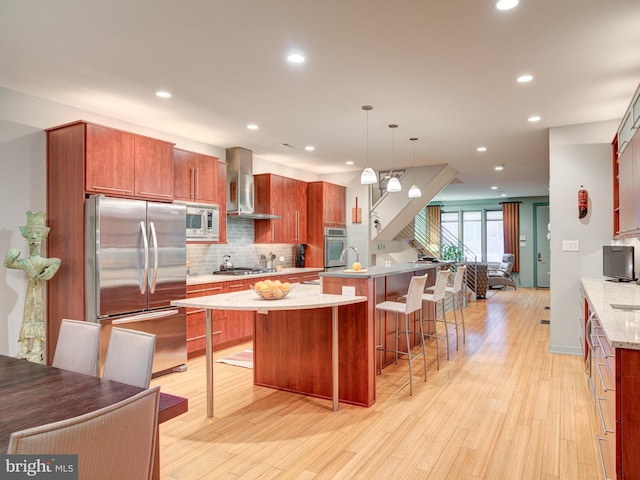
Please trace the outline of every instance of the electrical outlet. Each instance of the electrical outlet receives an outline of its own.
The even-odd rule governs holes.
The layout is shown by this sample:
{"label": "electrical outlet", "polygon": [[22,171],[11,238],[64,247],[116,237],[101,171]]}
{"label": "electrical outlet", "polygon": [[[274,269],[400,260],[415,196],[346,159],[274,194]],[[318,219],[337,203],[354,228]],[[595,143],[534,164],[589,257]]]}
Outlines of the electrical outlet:
{"label": "electrical outlet", "polygon": [[579,241],[577,240],[563,240],[562,245],[562,250],[564,251],[568,251],[575,252],[579,251]]}
{"label": "electrical outlet", "polygon": [[342,286],[342,295],[345,296],[355,296],[355,286]]}
{"label": "electrical outlet", "polygon": [[280,256],[279,259],[280,262],[282,262],[286,259],[285,258],[284,256]]}

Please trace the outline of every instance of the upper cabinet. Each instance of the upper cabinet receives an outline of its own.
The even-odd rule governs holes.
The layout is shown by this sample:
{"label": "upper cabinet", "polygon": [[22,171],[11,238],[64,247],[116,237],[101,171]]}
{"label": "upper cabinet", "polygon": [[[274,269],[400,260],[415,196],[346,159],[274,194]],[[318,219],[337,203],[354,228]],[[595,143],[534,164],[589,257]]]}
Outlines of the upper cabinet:
{"label": "upper cabinet", "polygon": [[636,92],[632,101],[624,116],[613,143],[613,204],[614,208],[613,215],[613,224],[614,236],[620,237],[640,235],[640,134],[638,130],[640,123],[640,87]]}
{"label": "upper cabinet", "polygon": [[159,140],[89,123],[85,123],[85,191],[93,193],[101,193],[113,196],[133,197],[169,201],[173,200],[173,144]]}
{"label": "upper cabinet", "polygon": [[220,203],[218,179],[219,175],[218,158],[174,148],[173,155],[174,172],[173,183],[174,198],[180,200],[201,203]]}
{"label": "upper cabinet", "polygon": [[324,227],[346,228],[346,187],[322,181],[308,183],[308,216],[310,220],[308,228],[308,244],[305,256],[305,267],[325,268],[324,247]]}
{"label": "upper cabinet", "polygon": [[254,210],[280,216],[280,219],[265,219],[255,220],[255,243],[305,243],[307,239],[307,182],[271,174],[259,174],[254,176]]}
{"label": "upper cabinet", "polygon": [[310,218],[321,218],[320,227],[346,227],[346,187],[326,182],[320,181],[309,183],[309,199],[308,210]]}
{"label": "upper cabinet", "polygon": [[218,161],[217,166],[218,171],[217,174],[217,179],[218,187],[217,192],[219,208],[219,238],[218,243],[226,243],[226,235],[227,219],[226,210],[227,212],[226,203],[226,188],[227,166],[227,162]]}

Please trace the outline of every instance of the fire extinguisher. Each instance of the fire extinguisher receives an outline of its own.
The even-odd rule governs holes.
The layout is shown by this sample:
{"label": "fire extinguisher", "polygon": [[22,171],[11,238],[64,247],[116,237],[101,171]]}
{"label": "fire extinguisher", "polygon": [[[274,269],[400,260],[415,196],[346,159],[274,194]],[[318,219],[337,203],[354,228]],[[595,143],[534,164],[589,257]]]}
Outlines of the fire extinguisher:
{"label": "fire extinguisher", "polygon": [[586,189],[581,189],[578,193],[578,203],[579,217],[580,219],[584,218],[587,214],[588,210],[588,193]]}

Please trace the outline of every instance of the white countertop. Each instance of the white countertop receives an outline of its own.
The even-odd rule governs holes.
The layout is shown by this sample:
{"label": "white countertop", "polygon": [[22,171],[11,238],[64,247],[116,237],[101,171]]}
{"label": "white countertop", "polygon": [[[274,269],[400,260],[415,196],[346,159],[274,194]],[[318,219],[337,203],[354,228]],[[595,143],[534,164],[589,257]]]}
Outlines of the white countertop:
{"label": "white countertop", "polygon": [[607,281],[603,278],[582,278],[581,282],[588,299],[600,322],[607,338],[612,347],[640,350],[640,310],[628,311],[613,308],[610,304],[619,305],[640,305],[640,285],[633,283],[620,283]]}
{"label": "white countertop", "polygon": [[218,310],[251,310],[265,313],[271,310],[292,310],[322,308],[352,304],[367,301],[367,296],[346,296],[334,294],[322,294],[320,285],[294,284],[288,295],[284,298],[276,300],[264,300],[251,290],[246,290],[221,294],[172,301],[171,306],[198,308]]}
{"label": "white countertop", "polygon": [[291,267],[287,268],[283,268],[283,270],[279,272],[270,272],[242,275],[226,275],[222,274],[192,275],[187,276],[187,285],[195,285],[207,283],[214,283],[228,281],[232,280],[251,279],[259,277],[266,277],[316,272],[321,272],[324,270],[320,268],[298,268]]}

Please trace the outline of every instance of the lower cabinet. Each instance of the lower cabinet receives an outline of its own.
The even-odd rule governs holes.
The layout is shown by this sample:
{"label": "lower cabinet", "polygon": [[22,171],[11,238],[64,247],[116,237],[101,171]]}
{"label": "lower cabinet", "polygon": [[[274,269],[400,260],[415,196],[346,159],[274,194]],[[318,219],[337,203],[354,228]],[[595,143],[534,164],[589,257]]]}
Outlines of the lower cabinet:
{"label": "lower cabinet", "polygon": [[587,320],[584,325],[586,342],[587,362],[592,388],[598,431],[595,439],[600,456],[602,470],[602,478],[616,480],[637,479],[640,471],[640,390],[640,350],[611,347],[596,312],[591,309],[588,301],[583,298]]}
{"label": "lower cabinet", "polygon": [[[212,310],[212,339],[214,351],[249,340],[253,334],[253,313],[249,312],[218,310]],[[205,354],[206,344],[206,311],[202,309],[187,308],[187,349],[188,359]],[[240,289],[248,288],[245,280],[238,281],[229,281],[187,286],[187,298],[191,298],[219,294]]]}
{"label": "lower cabinet", "polygon": [[[254,333],[254,318],[255,312],[251,311],[225,310],[212,310],[212,337],[214,350],[219,350],[236,344],[245,342],[251,339]],[[206,296],[243,290],[247,290],[257,282],[266,279],[286,281],[292,283],[296,282],[318,280],[319,276],[317,271],[292,274],[260,277],[240,278],[218,282],[187,286],[187,298]],[[187,308],[187,350],[188,358],[204,355],[206,347],[206,313],[204,309]]]}
{"label": "lower cabinet", "polygon": [[615,373],[616,369],[615,350],[611,348],[602,329],[597,317],[593,316],[591,322],[590,344],[592,348],[591,359],[594,403],[596,408],[596,417],[600,431],[596,436],[597,445],[601,460],[603,472],[603,478],[616,478],[616,464],[617,427],[616,414],[616,380]]}

